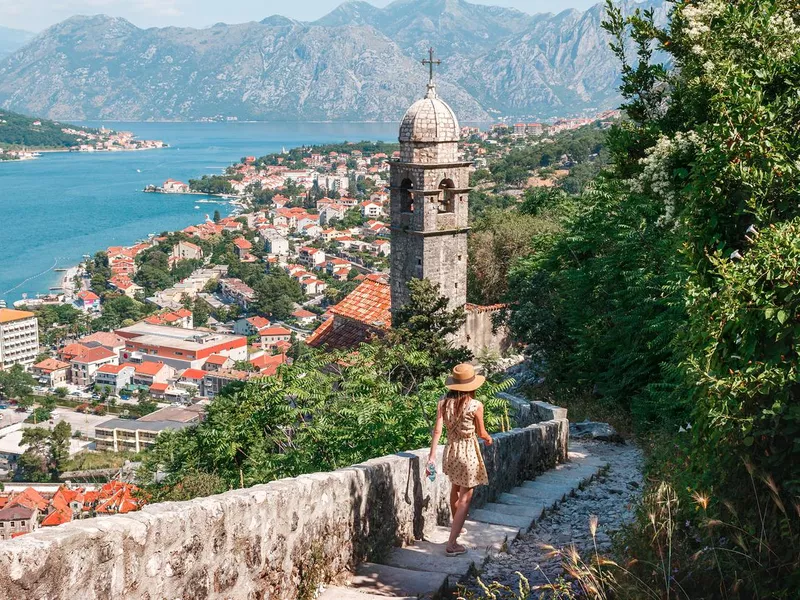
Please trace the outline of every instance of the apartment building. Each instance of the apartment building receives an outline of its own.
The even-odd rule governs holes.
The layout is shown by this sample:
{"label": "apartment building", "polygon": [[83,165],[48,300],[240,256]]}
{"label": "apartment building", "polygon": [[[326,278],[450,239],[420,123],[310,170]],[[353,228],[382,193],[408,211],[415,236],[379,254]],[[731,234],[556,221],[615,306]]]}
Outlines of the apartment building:
{"label": "apartment building", "polygon": [[38,322],[33,312],[1,308],[0,313],[0,370],[6,369],[16,364],[21,364],[25,369],[34,364],[39,350],[39,341]]}

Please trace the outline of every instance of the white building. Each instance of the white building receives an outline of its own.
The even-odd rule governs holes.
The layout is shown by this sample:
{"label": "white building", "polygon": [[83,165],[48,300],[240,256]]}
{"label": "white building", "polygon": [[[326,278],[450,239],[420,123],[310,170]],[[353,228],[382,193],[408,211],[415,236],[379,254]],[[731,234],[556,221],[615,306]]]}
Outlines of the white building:
{"label": "white building", "polygon": [[0,370],[4,370],[16,364],[21,364],[25,369],[34,364],[39,350],[39,344],[38,321],[33,312],[1,308],[0,313]]}

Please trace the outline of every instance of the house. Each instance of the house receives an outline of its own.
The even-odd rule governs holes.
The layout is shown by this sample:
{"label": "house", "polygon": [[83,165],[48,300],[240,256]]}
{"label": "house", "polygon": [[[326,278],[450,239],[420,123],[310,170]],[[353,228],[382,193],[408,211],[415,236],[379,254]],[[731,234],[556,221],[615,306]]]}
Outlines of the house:
{"label": "house", "polygon": [[324,292],[327,287],[327,283],[315,277],[312,276],[301,279],[300,283],[301,287],[307,296],[316,296]]}
{"label": "house", "polygon": [[86,312],[98,312],[100,309],[100,298],[93,292],[89,290],[83,290],[77,294],[74,304],[77,308]]}
{"label": "house", "polygon": [[142,362],[133,364],[135,370],[133,376],[132,385],[140,387],[150,388],[155,383],[167,383],[170,377],[174,377],[175,369],[166,363],[160,362]]}
{"label": "house", "polygon": [[360,204],[362,217],[368,219],[373,219],[382,215],[383,209],[382,205],[379,203],[371,201],[365,201]]}
{"label": "house", "polygon": [[298,309],[291,314],[297,320],[299,324],[303,326],[307,326],[312,324],[317,320],[317,315],[307,310],[303,309]]}
{"label": "house", "polygon": [[287,238],[280,236],[274,236],[265,240],[265,249],[270,254],[278,256],[285,256],[289,254],[289,242]]}
{"label": "house", "polygon": [[188,193],[190,189],[189,185],[180,181],[175,180],[171,179],[167,179],[162,185],[163,192],[174,193]]}
{"label": "house", "polygon": [[85,347],[90,348],[101,346],[106,348],[118,354],[125,346],[125,340],[121,337],[111,332],[96,332],[79,339],[79,344]]}
{"label": "house", "polygon": [[98,347],[89,348],[82,354],[76,357],[71,360],[71,380],[74,385],[84,388],[93,384],[97,370],[104,365],[109,364],[118,365],[118,354],[103,346],[96,346]]}
{"label": "house", "polygon": [[208,358],[202,367],[208,372],[214,372],[233,368],[235,361],[227,356],[215,354],[208,357]]}
{"label": "house", "polygon": [[108,282],[109,286],[128,297],[135,298],[136,294],[143,291],[143,288],[132,281],[128,275],[122,274],[114,275]]}
{"label": "house", "polygon": [[170,387],[168,383],[164,382],[158,382],[152,384],[148,390],[150,395],[154,399],[158,400],[162,400],[165,398],[168,388]]}
{"label": "house", "polygon": [[246,311],[255,299],[255,291],[242,281],[235,278],[225,278],[220,280],[219,285],[220,294],[228,301],[236,303]]}
{"label": "house", "polygon": [[279,326],[273,326],[260,332],[261,338],[261,349],[268,349],[275,348],[277,343],[281,341],[290,342],[292,332],[287,328]]}
{"label": "house", "polygon": [[379,256],[389,256],[391,251],[391,245],[389,240],[376,240],[371,244],[371,248],[374,253]]}
{"label": "house", "polygon": [[36,508],[31,508],[17,504],[10,503],[0,510],[0,540],[7,540],[35,531],[38,527],[38,520],[39,510]]}
{"label": "house", "polygon": [[31,371],[33,376],[43,385],[50,388],[54,388],[66,385],[68,383],[70,375],[70,363],[52,358],[47,358],[32,366]]}
{"label": "house", "polygon": [[299,249],[298,256],[298,261],[308,267],[313,268],[317,267],[323,264],[326,259],[324,250],[308,246],[304,246]]}
{"label": "house", "polygon": [[150,316],[145,318],[144,322],[155,325],[164,325],[189,329],[193,329],[193,312],[185,308],[182,308],[175,311],[169,311]]}
{"label": "house", "polygon": [[181,372],[176,382],[176,386],[183,388],[196,395],[202,395],[203,391],[203,381],[206,374],[205,370],[190,368]]}
{"label": "house", "polygon": [[188,241],[180,241],[173,246],[169,259],[169,264],[172,265],[181,260],[203,260],[203,251],[201,247]]}
{"label": "house", "polygon": [[97,369],[95,373],[95,389],[99,389],[105,388],[115,395],[119,395],[120,391],[132,384],[133,377],[135,372],[135,365],[129,363],[125,363],[121,365],[106,364]]}
{"label": "house", "polygon": [[63,362],[70,362],[75,358],[82,355],[89,350],[89,347],[79,343],[71,343],[60,349],[56,352],[59,359]]}
{"label": "house", "polygon": [[343,219],[348,209],[347,207],[341,204],[328,204],[321,207],[319,216],[320,218],[320,223],[324,224],[328,224],[335,220],[339,220]]}
{"label": "house", "polygon": [[274,375],[281,364],[287,364],[289,361],[285,354],[280,354],[272,355],[262,354],[261,356],[251,359],[249,362],[258,369],[259,374],[263,376],[270,376]]}
{"label": "house", "polygon": [[270,321],[264,317],[258,316],[253,317],[241,318],[234,323],[234,333],[240,335],[251,336],[260,334],[261,330],[268,328],[270,325]]}
{"label": "house", "polygon": [[242,237],[238,237],[233,240],[234,250],[237,256],[241,259],[250,253],[252,249],[252,243],[246,239]]}

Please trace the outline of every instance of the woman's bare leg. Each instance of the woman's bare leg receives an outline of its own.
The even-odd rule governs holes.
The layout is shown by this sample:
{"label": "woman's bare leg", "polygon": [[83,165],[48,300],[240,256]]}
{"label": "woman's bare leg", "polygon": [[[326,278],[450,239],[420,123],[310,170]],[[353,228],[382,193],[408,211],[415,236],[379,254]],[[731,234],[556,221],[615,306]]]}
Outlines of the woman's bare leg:
{"label": "woman's bare leg", "polygon": [[473,494],[473,488],[468,488],[459,486],[459,496],[456,502],[456,510],[453,516],[449,541],[447,547],[450,549],[455,549],[462,528],[467,516]]}
{"label": "woman's bare leg", "polygon": [[456,513],[457,507],[457,502],[459,495],[459,486],[452,484],[451,485],[450,500],[449,500],[451,511],[451,523],[454,518]]}

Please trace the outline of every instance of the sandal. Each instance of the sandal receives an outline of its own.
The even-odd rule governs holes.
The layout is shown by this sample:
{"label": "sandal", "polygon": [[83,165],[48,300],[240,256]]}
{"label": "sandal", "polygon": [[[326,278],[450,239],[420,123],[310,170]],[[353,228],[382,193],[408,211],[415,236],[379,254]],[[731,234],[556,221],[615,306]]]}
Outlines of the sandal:
{"label": "sandal", "polygon": [[467,549],[463,546],[456,544],[453,549],[446,548],[446,556],[453,557],[461,555],[466,553]]}

